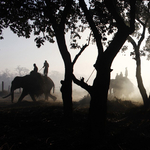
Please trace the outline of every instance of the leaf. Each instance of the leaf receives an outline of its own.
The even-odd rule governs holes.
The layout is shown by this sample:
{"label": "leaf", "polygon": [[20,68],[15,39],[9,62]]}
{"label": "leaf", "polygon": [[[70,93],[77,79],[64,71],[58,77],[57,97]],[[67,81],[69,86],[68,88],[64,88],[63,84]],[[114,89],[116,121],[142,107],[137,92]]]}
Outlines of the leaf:
{"label": "leaf", "polygon": [[105,37],[101,40],[106,41],[108,39]]}
{"label": "leaf", "polygon": [[37,37],[37,39],[36,37],[34,41],[36,42],[36,45],[38,48],[41,47],[42,44],[43,46],[45,41],[44,38],[40,37]]}
{"label": "leaf", "polygon": [[123,46],[122,48],[122,52],[125,52],[128,48],[128,46]]}
{"label": "leaf", "polygon": [[79,37],[77,38],[81,39],[81,36],[77,33],[75,33],[74,37],[73,38]]}
{"label": "leaf", "polygon": [[1,36],[0,36],[0,40],[5,39]]}
{"label": "leaf", "polygon": [[51,37],[49,41],[50,43],[54,43],[55,42]]}
{"label": "leaf", "polygon": [[135,52],[131,52],[130,55],[131,56],[135,55]]}

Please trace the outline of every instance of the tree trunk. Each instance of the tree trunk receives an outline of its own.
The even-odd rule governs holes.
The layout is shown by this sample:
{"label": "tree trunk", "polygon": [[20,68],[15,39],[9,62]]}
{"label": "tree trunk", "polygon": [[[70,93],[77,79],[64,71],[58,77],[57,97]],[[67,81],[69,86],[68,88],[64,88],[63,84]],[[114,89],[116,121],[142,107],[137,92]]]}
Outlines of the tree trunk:
{"label": "tree trunk", "polygon": [[136,75],[138,87],[140,92],[143,99],[144,106],[147,107],[148,107],[150,103],[145,89],[143,83],[143,81],[141,75],[141,63],[139,49],[138,45],[135,49],[136,59]]}
{"label": "tree trunk", "polygon": [[145,37],[145,33],[147,24],[149,19],[149,17],[148,17],[145,22],[146,23],[143,23],[140,21],[143,26],[143,30],[140,38],[138,42],[138,44],[136,44],[136,43],[133,39],[133,38],[129,36],[128,39],[130,41],[134,48],[135,52],[136,68],[136,76],[138,87],[142,97],[143,101],[145,107],[148,107],[150,104],[150,102],[148,101],[150,101],[147,95],[145,88],[143,84],[143,82],[141,74],[141,65],[140,52],[139,52],[141,44]]}
{"label": "tree trunk", "polygon": [[147,107],[148,107],[149,103],[149,100],[145,89],[143,83],[141,75],[139,69],[140,71],[140,66],[137,66],[136,71],[136,76],[139,90],[143,99],[144,106]]}
{"label": "tree trunk", "polygon": [[97,75],[94,81],[93,85],[91,89],[90,96],[91,94],[91,100],[90,104],[89,115],[91,135],[92,140],[99,142],[101,141],[102,137],[104,137],[105,132],[105,128],[107,111],[107,98],[109,86],[110,80],[110,67],[109,65],[105,66],[105,65],[101,67],[100,67],[102,71],[98,71],[97,69]]}
{"label": "tree trunk", "polygon": [[66,120],[71,121],[72,119],[72,78],[69,78],[73,76],[71,76],[69,77],[63,81],[61,81],[62,86],[61,88],[63,103],[64,112],[64,116]]}
{"label": "tree trunk", "polygon": [[118,31],[116,34],[116,35],[111,43],[105,52],[102,53],[104,54],[99,55],[95,65],[96,71],[97,69],[97,74],[90,92],[91,97],[91,101],[89,113],[90,125],[91,131],[91,135],[92,139],[97,140],[101,140],[104,135],[105,131],[105,127],[107,111],[107,99],[110,81],[110,72],[112,71],[111,69],[111,65],[115,57],[126,40],[129,34],[127,29],[127,33],[126,31]]}
{"label": "tree trunk", "polygon": [[70,120],[72,119],[72,77],[73,69],[71,61],[71,58],[66,45],[65,40],[64,34],[63,30],[59,29],[61,30],[57,29],[59,30],[55,31],[56,33],[56,37],[59,49],[64,62],[65,70],[65,75],[64,80],[61,81],[62,86],[60,90],[62,93],[63,105],[64,109],[64,113],[65,119],[69,121]]}

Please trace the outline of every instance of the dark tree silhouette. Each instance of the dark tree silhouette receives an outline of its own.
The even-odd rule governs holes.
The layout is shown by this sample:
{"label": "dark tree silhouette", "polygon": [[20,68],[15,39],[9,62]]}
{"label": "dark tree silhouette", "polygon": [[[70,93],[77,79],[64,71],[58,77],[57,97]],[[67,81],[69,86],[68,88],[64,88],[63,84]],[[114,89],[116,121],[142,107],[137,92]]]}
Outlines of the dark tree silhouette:
{"label": "dark tree silhouette", "polygon": [[[107,109],[107,95],[109,87],[111,67],[112,62],[126,40],[129,35],[134,31],[135,13],[135,4],[136,0],[123,1],[121,0],[117,1],[113,0],[94,1],[90,1],[90,7],[87,7],[84,0],[80,0],[79,4],[72,0],[58,0],[28,1],[24,0],[19,2],[14,0],[12,1],[6,0],[8,1],[2,1],[0,9],[1,13],[1,21],[0,32],[4,28],[9,26],[13,32],[20,36],[30,37],[30,33],[34,30],[34,34],[37,35],[36,41],[38,48],[47,40],[52,43],[54,42],[54,38],[55,36],[62,57],[64,62],[65,68],[65,75],[61,88],[64,105],[64,111],[67,118],[71,118],[72,114],[72,78],[75,83],[79,85],[85,89],[90,93],[91,99],[89,114],[90,124],[90,130],[92,134],[93,139],[97,139],[104,134]],[[74,61],[72,63],[70,54],[67,47],[65,38],[65,34],[70,28],[72,33],[79,37],[79,29],[82,33],[87,26],[83,27],[87,22],[93,35],[95,41],[97,46],[98,54],[97,59],[94,65],[96,72],[96,78],[95,78],[92,86],[90,86],[82,80],[78,80],[73,74],[73,67],[77,59],[84,50],[89,44],[85,44],[81,49],[81,53],[75,57]],[[108,43],[106,48],[104,51],[103,43],[104,45],[107,35],[115,32],[113,40]],[[79,47],[73,43],[72,47]],[[125,16],[128,12],[129,17]],[[77,23],[79,19],[81,24]]]}
{"label": "dark tree silhouette", "polygon": [[[142,97],[143,101],[145,107],[148,107],[150,105],[150,101],[149,97],[146,92],[146,90],[144,86],[142,77],[141,72],[141,56],[146,56],[146,52],[149,51],[148,45],[146,43],[145,49],[140,50],[142,42],[145,38],[146,29],[150,27],[150,16],[149,3],[146,5],[143,1],[139,6],[139,1],[136,6],[137,7],[136,12],[136,29],[134,33],[128,37],[128,41],[132,44],[134,50],[131,54],[135,60],[136,62],[136,75],[138,87]],[[141,29],[140,26],[142,26],[142,31],[143,32],[138,31]],[[136,40],[133,38],[136,37]],[[136,42],[137,41],[139,42]]]}
{"label": "dark tree silhouette", "polygon": [[[115,57],[125,42],[128,36],[133,32],[135,28],[134,24],[135,20],[135,0],[129,1],[129,3],[124,2],[126,1],[121,1],[118,3],[115,1],[106,0],[99,2],[95,1],[91,4],[91,8],[89,10],[84,1],[85,0],[80,0],[80,5],[83,11],[87,21],[89,24],[91,30],[92,30],[96,43],[98,51],[98,54],[96,62],[94,66],[97,72],[92,86],[89,85],[82,80],[78,80],[74,75],[73,77],[73,81],[88,91],[91,97],[90,108],[89,112],[91,136],[94,141],[101,139],[99,137],[104,135],[107,110],[107,98],[110,80],[110,74],[112,70],[111,65]],[[104,50],[102,41],[106,39],[106,29],[108,34],[115,32],[115,34],[113,40],[109,43],[108,44],[107,48]],[[125,22],[125,18],[119,14],[123,13],[124,12],[118,12],[123,10],[121,8],[127,9],[126,10],[130,16],[127,20],[128,20],[128,26]]]}
{"label": "dark tree silhouette", "polygon": [[18,1],[15,0],[11,1],[9,0],[7,1],[3,0],[5,1],[1,1],[0,8],[1,13],[0,18],[0,34],[2,34],[2,30],[5,28],[10,27],[10,28],[13,32],[19,36],[23,36],[27,38],[29,38],[32,31],[33,31],[35,36],[36,36],[35,40],[37,47],[39,47],[44,44],[46,40],[50,42],[50,43],[54,43],[54,37],[56,37],[56,39],[63,61],[64,61],[65,71],[64,81],[60,82],[62,83],[61,92],[62,90],[62,95],[64,106],[64,113],[67,118],[71,118],[72,116],[72,75],[73,71],[72,67],[71,58],[70,54],[69,54],[65,39],[65,33],[70,29],[72,29],[77,28],[75,24],[77,22],[77,18],[80,11],[75,12],[75,8],[77,8],[77,4],[72,0],[65,0],[67,1],[61,0],[57,1],[53,0],[52,1],[46,0],[42,0],[32,1],[28,0]]}

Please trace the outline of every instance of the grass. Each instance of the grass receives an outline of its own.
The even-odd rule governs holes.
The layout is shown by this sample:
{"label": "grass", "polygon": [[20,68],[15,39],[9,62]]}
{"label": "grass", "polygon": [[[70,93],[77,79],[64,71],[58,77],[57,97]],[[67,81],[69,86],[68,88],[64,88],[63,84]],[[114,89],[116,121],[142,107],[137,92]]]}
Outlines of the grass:
{"label": "grass", "polygon": [[[88,104],[83,106],[83,101],[78,102],[74,103],[74,108],[73,119],[72,123],[65,123],[63,116],[63,106],[61,102],[50,103],[43,101],[39,101],[35,103],[27,101],[23,101],[23,102],[19,104],[17,103],[4,106],[4,105],[0,107],[0,150],[34,150],[32,149],[41,150],[48,150],[46,149],[55,150],[59,150],[63,149],[68,150],[85,149],[89,149],[89,142],[87,138],[88,132]],[[105,138],[102,143],[97,143],[96,145],[92,145],[90,149],[114,150],[121,149],[119,150],[144,149],[142,150],[150,149],[149,141],[150,137],[150,109],[145,110],[141,107],[136,106],[128,101],[123,101],[118,100],[114,101],[108,101],[108,114],[106,126],[106,134]]]}

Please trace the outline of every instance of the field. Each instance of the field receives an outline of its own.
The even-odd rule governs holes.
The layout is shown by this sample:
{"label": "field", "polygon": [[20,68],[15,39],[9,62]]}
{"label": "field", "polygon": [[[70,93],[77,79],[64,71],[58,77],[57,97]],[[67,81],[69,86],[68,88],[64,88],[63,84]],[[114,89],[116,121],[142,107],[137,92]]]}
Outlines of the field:
{"label": "field", "polygon": [[149,145],[150,135],[150,109],[145,110],[141,107],[135,105],[128,101],[124,101],[118,100],[108,102],[108,114],[106,126],[106,135],[103,141],[100,138],[100,142],[96,144],[93,144],[88,141],[88,101],[86,103],[84,98],[79,102],[74,102],[73,121],[70,123],[65,122],[63,116],[63,107],[62,102],[52,102],[50,99],[49,102],[40,100],[35,103],[31,101],[27,101],[26,99],[21,103],[17,103],[11,104],[9,99],[5,100],[7,101],[1,100],[0,103],[0,150],[48,150],[46,149],[53,150],[59,150],[63,149],[68,150],[73,150],[80,149],[84,150],[89,149],[96,150],[100,149],[105,150],[134,150],[140,149],[145,150],[150,149],[150,143]]}

